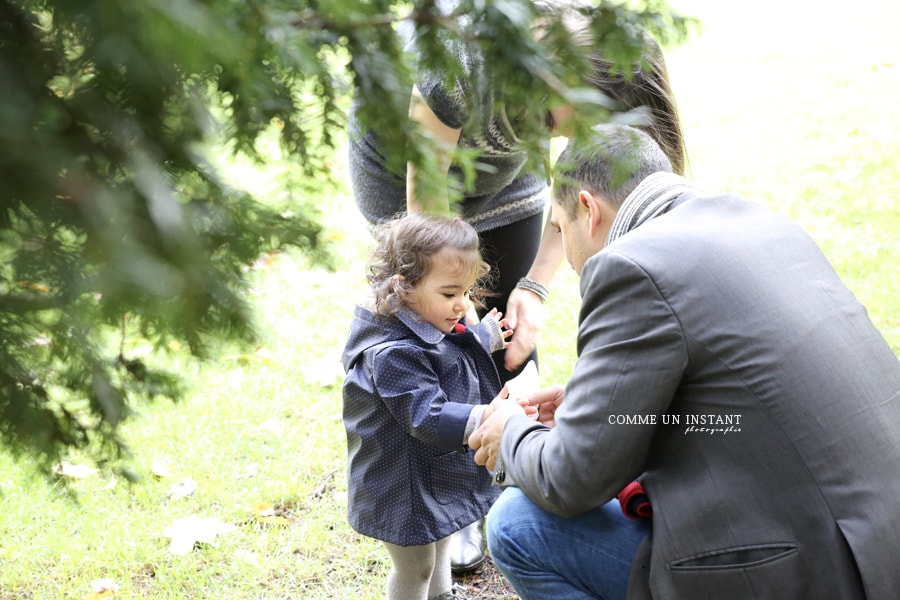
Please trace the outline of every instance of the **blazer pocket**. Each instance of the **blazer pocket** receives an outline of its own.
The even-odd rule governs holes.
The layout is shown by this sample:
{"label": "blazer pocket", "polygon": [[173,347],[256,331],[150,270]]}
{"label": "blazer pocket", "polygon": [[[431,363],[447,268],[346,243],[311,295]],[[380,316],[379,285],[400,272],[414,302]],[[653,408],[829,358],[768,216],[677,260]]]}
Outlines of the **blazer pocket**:
{"label": "blazer pocket", "polygon": [[794,555],[799,551],[796,543],[770,543],[766,544],[747,545],[715,550],[672,561],[668,564],[672,571],[701,571],[739,569],[744,569],[763,565],[784,559]]}
{"label": "blazer pocket", "polygon": [[815,580],[809,576],[809,565],[803,562],[798,543],[772,543],[738,546],[711,551],[675,560],[669,563],[670,584],[685,598],[754,598],[762,600],[772,598],[813,599],[831,599],[853,597],[831,595],[823,590]]}

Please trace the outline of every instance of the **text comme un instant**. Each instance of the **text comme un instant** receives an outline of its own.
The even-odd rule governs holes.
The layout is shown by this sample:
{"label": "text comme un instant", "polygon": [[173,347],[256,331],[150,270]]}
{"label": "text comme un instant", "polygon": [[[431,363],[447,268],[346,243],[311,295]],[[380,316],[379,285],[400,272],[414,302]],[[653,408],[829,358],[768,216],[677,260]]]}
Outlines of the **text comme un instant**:
{"label": "text comme un instant", "polygon": [[610,425],[655,425],[659,423],[666,425],[689,425],[716,426],[741,425],[741,414],[728,414],[724,415],[712,414],[668,414],[658,415],[654,414],[640,415],[612,414],[607,418]]}

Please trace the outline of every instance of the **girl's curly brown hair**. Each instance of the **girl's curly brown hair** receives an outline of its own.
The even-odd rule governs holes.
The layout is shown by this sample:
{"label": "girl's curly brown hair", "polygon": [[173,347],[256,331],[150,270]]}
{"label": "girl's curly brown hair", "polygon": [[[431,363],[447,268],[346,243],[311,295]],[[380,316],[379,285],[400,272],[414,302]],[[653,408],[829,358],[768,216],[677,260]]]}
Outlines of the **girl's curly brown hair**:
{"label": "girl's curly brown hair", "polygon": [[491,294],[485,283],[491,268],[481,257],[479,237],[473,227],[461,219],[419,214],[410,214],[379,225],[375,230],[376,246],[369,264],[367,277],[374,295],[375,314],[387,316],[393,315],[406,305],[407,296],[430,271],[433,257],[443,250],[452,250],[452,260],[458,261],[458,266],[469,268],[475,277],[475,282],[469,293],[470,300],[479,307],[484,307],[483,298]]}

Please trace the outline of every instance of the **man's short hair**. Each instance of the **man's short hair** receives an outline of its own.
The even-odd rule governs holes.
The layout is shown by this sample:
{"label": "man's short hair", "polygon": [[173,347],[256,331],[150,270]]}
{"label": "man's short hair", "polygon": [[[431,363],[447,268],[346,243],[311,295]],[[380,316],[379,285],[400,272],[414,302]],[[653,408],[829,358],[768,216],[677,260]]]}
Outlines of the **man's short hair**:
{"label": "man's short hair", "polygon": [[649,135],[638,129],[620,124],[603,124],[592,128],[590,137],[571,139],[557,160],[554,172],[553,192],[555,200],[570,218],[575,216],[578,191],[585,189],[599,196],[616,210],[641,181],[655,172],[672,172],[672,165],[660,147]]}

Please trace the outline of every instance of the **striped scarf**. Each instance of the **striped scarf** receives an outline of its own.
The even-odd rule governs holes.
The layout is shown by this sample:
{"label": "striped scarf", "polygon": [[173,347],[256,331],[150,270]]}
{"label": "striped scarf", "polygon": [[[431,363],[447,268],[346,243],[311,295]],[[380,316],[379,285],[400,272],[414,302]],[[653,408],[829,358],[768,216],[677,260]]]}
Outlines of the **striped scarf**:
{"label": "striped scarf", "polygon": [[617,239],[646,222],[667,211],[672,202],[683,193],[694,188],[687,180],[676,174],[664,172],[657,172],[644,179],[629,195],[622,204],[615,217],[606,241],[607,246]]}

